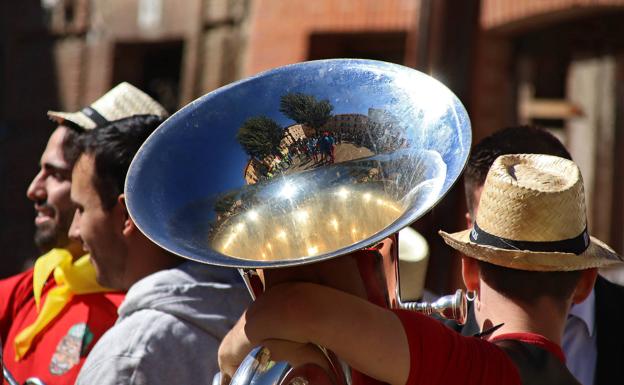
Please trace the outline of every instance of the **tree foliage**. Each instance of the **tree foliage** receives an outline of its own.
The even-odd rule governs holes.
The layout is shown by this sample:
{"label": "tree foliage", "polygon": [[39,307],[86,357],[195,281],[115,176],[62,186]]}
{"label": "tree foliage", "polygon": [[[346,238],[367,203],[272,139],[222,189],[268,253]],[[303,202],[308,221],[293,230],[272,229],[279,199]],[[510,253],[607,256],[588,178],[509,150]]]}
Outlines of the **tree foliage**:
{"label": "tree foliage", "polygon": [[238,198],[238,191],[231,191],[220,194],[217,198],[215,202],[214,207],[215,212],[220,213],[228,213],[235,205]]}
{"label": "tree foliage", "polygon": [[280,104],[280,112],[281,112],[299,124],[305,124],[317,130],[325,124],[331,116],[333,107],[328,100],[318,100],[312,95],[300,93],[289,93],[281,97]]}
{"label": "tree foliage", "polygon": [[267,156],[276,153],[282,138],[283,131],[277,122],[265,116],[259,116],[247,119],[239,129],[236,137],[238,141],[249,155],[257,159],[261,160]]}

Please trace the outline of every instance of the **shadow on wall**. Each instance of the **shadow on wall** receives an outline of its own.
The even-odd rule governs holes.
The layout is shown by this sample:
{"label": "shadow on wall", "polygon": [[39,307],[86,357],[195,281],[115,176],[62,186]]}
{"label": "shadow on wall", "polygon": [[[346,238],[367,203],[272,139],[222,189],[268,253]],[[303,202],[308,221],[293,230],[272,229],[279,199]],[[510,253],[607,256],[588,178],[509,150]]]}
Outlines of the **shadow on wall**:
{"label": "shadow on wall", "polygon": [[47,120],[46,110],[60,108],[56,69],[53,54],[55,42],[48,26],[50,17],[42,7],[43,2],[21,2],[5,1],[0,6],[0,102],[0,246],[2,262],[0,264],[0,278],[19,272],[37,256],[38,252],[33,242],[34,224],[34,215],[33,204],[26,197],[26,189],[37,171],[39,159],[54,125]]}

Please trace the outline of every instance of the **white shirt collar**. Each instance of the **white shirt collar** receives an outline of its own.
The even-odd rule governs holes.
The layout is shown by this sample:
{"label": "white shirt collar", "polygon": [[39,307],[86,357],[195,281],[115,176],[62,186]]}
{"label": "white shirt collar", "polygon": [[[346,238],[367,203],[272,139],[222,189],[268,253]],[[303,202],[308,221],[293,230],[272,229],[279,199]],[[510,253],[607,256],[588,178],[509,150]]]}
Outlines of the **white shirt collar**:
{"label": "white shirt collar", "polygon": [[586,328],[587,333],[591,338],[595,332],[595,293],[593,288],[590,294],[582,303],[573,305],[570,310],[569,315],[577,318],[581,320],[584,324]]}

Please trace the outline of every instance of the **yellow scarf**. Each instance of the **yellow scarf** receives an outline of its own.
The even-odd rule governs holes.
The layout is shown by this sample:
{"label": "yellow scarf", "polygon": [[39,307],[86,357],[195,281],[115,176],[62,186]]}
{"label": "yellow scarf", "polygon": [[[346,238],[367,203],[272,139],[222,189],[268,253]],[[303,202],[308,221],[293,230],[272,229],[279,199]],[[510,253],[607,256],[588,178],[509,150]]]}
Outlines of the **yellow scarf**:
{"label": "yellow scarf", "polygon": [[[100,286],[95,279],[95,270],[89,259],[89,255],[83,256],[72,264],[72,256],[66,249],[53,249],[39,258],[35,263],[33,274],[33,291],[38,313],[36,320],[30,325],[23,329],[15,338],[15,361],[21,360],[29,350],[34,339],[63,309],[67,303],[71,301],[74,294],[85,294],[109,291],[111,290]],[[39,307],[43,288],[49,276],[52,272],[57,286],[51,289],[48,294],[42,308]]]}

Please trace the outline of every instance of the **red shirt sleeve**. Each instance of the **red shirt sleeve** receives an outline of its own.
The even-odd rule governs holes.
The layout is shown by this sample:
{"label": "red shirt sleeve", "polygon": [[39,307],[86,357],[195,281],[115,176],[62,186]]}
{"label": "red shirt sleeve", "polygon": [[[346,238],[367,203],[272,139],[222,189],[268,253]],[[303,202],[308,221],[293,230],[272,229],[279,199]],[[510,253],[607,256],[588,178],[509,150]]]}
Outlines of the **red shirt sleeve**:
{"label": "red shirt sleeve", "polygon": [[0,337],[5,344],[9,331],[14,319],[15,315],[24,302],[28,300],[32,295],[32,269],[25,272],[21,273],[5,279],[0,280]]}
{"label": "red shirt sleeve", "polygon": [[521,385],[520,377],[516,368],[505,352],[495,345],[487,341],[474,337],[465,337],[451,330],[436,320],[418,313],[402,310],[394,310],[401,321],[408,339],[410,355],[410,372],[406,385],[435,384],[463,384],[486,385],[513,384]]}

